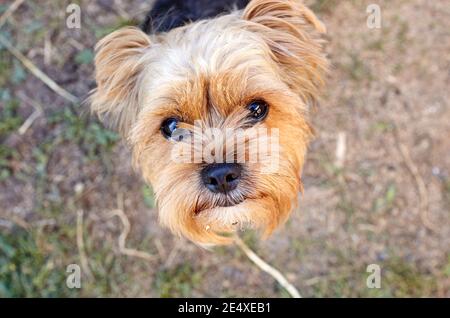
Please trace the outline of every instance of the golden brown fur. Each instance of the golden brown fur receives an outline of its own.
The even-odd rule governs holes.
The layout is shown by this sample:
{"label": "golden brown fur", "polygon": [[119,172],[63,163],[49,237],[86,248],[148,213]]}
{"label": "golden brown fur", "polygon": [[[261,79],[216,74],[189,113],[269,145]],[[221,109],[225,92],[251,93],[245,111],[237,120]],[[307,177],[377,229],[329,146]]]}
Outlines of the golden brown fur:
{"label": "golden brown fur", "polygon": [[[327,65],[319,35],[326,30],[312,12],[298,0],[253,0],[243,12],[239,11],[212,19],[189,24],[166,33],[148,36],[138,29],[129,27],[114,32],[100,41],[97,47],[96,64],[96,78],[98,86],[92,97],[92,110],[121,130],[133,150],[134,163],[141,171],[145,180],[153,186],[158,204],[160,222],[174,232],[201,244],[224,244],[231,241],[225,234],[247,227],[262,229],[266,236],[286,219],[296,203],[298,194],[302,187],[300,178],[307,146],[312,134],[308,119],[308,105],[316,101]],[[165,118],[173,116],[182,118],[185,127],[191,127],[195,120],[201,120],[204,127],[213,127],[222,131],[230,127],[236,129],[245,128],[246,104],[255,99],[264,99],[270,106],[270,113],[264,121],[249,129],[262,127],[279,129],[280,158],[278,171],[263,174],[259,163],[245,163],[242,181],[233,198],[238,204],[226,207],[219,206],[224,199],[202,187],[199,175],[202,163],[173,163],[170,156],[173,144],[160,134],[160,125]],[[223,143],[223,140],[208,140],[213,143]]]}

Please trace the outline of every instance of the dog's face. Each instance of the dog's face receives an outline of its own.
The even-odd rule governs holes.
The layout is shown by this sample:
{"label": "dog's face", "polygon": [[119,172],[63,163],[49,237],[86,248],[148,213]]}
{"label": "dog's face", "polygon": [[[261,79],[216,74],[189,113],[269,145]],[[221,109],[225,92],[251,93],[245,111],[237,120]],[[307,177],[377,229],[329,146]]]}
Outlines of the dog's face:
{"label": "dog's face", "polygon": [[[190,24],[163,34],[149,36],[135,28],[125,28],[111,34],[98,43],[96,59],[96,76],[98,87],[92,98],[92,110],[113,124],[124,134],[133,150],[134,162],[155,191],[161,222],[173,231],[201,244],[222,244],[230,242],[230,237],[223,235],[247,227],[262,229],[266,235],[285,220],[297,201],[298,193],[302,188],[300,177],[307,146],[312,134],[307,117],[307,104],[316,100],[327,64],[318,35],[325,29],[311,11],[295,0],[253,0],[244,11]],[[187,147],[189,160],[180,162],[174,159],[174,152]],[[276,150],[272,157],[262,156],[262,151]],[[264,168],[275,162],[276,166],[271,169]],[[243,131],[245,138],[238,138]]]}

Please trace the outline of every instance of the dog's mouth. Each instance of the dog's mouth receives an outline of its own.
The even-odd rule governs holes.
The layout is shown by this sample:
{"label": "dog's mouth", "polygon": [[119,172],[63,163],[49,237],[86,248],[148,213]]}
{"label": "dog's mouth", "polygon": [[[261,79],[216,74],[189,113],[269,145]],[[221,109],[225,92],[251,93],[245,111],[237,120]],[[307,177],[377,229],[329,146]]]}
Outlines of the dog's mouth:
{"label": "dog's mouth", "polygon": [[231,199],[227,198],[224,202],[220,202],[214,207],[231,207],[239,204],[245,201],[245,198],[240,198],[236,200],[237,199]]}
{"label": "dog's mouth", "polygon": [[233,196],[229,194],[218,197],[214,201],[203,204],[198,204],[196,205],[195,214],[198,214],[202,212],[202,211],[209,210],[216,208],[224,208],[233,207],[238,205],[244,202],[247,198],[248,197],[240,196]]}

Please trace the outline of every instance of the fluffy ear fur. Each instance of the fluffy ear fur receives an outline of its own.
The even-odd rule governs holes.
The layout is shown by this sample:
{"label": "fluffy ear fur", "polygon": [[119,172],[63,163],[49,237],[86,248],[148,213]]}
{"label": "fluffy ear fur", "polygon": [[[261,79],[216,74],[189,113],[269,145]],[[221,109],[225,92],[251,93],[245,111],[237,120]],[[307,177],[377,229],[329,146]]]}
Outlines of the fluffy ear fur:
{"label": "fluffy ear fur", "polygon": [[106,36],[97,44],[95,62],[97,87],[91,97],[91,110],[98,115],[101,120],[106,119],[109,125],[126,134],[137,116],[139,104],[139,92],[141,76],[140,75],[144,65],[142,57],[144,50],[150,46],[150,40],[148,36],[136,27],[127,27],[116,31]]}
{"label": "fluffy ear fur", "polygon": [[252,0],[244,10],[243,18],[250,22],[249,29],[259,34],[269,46],[274,55],[274,59],[278,62],[284,72],[286,83],[293,89],[307,102],[315,103],[318,92],[324,83],[324,75],[327,69],[328,63],[323,52],[322,41],[319,34],[326,32],[325,26],[321,23],[311,10],[304,6],[300,0]]}

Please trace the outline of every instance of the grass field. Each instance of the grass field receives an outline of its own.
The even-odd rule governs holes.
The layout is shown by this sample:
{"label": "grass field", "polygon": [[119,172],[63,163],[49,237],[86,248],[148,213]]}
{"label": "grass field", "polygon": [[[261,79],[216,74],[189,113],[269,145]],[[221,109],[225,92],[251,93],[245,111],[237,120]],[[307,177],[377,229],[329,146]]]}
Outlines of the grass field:
{"label": "grass field", "polygon": [[[312,115],[317,136],[310,148],[304,172],[305,193],[299,198],[299,207],[285,226],[267,240],[261,242],[252,231],[243,234],[244,239],[261,257],[280,270],[306,297],[423,297],[450,297],[450,26],[448,1],[402,0],[378,1],[382,14],[381,29],[368,29],[366,22],[368,5],[375,1],[351,0],[312,0],[307,2],[327,25],[328,53],[333,66],[324,98]],[[85,104],[67,102],[36,77],[0,42],[0,297],[133,297],[287,297],[287,293],[268,275],[260,272],[237,247],[219,247],[208,251],[173,236],[158,224],[152,191],[131,167],[129,150],[116,133],[105,128],[94,118],[89,117]],[[67,29],[66,22],[68,1],[30,0],[25,2],[1,25],[0,34],[41,70],[62,87],[82,100],[95,85],[93,77],[93,47],[100,38],[120,26],[138,23],[149,9],[151,0],[73,1],[81,6],[82,24],[80,29]],[[112,212],[118,208],[124,212],[132,225],[125,246],[147,253],[148,258],[125,255],[119,244],[124,225]],[[66,287],[68,264],[80,264],[83,273],[80,290]],[[381,268],[381,289],[369,289],[366,285],[368,264],[378,264]],[[13,0],[0,3],[0,16],[4,15]],[[345,145],[343,155],[336,157],[337,144]]]}

